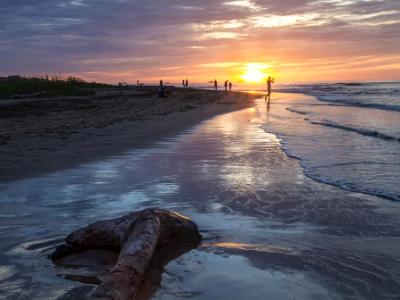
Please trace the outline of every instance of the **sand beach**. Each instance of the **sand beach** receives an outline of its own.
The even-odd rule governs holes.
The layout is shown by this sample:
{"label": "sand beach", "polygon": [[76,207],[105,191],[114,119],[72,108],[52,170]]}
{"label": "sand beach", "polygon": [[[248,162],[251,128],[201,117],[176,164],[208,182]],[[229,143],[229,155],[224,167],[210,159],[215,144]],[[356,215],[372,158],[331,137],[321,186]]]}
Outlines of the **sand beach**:
{"label": "sand beach", "polygon": [[[309,95],[277,93],[269,104],[258,96],[236,93],[225,94],[206,91],[175,91],[180,97],[195,95],[188,104],[200,108],[177,112],[188,105],[177,104],[174,99],[153,101],[171,101],[173,105],[159,104],[156,115],[140,111],[150,119],[137,122],[124,121],[102,128],[79,129],[65,141],[57,135],[50,145],[56,149],[34,163],[31,156],[9,154],[9,158],[23,157],[23,165],[15,164],[17,171],[32,165],[32,172],[12,175],[2,172],[3,181],[0,185],[0,228],[4,241],[0,249],[1,299],[82,299],[98,282],[98,276],[114,264],[118,254],[111,252],[90,252],[55,265],[47,257],[67,234],[94,221],[119,217],[129,212],[151,207],[159,207],[184,214],[196,222],[203,237],[203,242],[199,247],[172,259],[161,269],[151,269],[145,278],[139,299],[280,299],[394,299],[400,295],[399,263],[400,207],[396,202],[364,193],[349,191],[338,186],[321,182],[306,172],[301,160],[291,155],[286,136],[296,134],[306,108],[324,104]],[[43,160],[51,161],[62,160],[48,169],[43,167]],[[58,151],[59,145],[66,145],[66,150]],[[289,132],[283,131],[289,125],[294,126]],[[8,145],[17,145],[17,138]],[[90,122],[96,123],[97,113]],[[39,140],[48,142],[47,136]],[[110,116],[103,110],[102,115]]]}
{"label": "sand beach", "polygon": [[175,134],[217,114],[234,110],[251,105],[251,95],[232,92],[228,93],[191,89],[167,88],[167,98],[158,98],[158,87],[137,87],[129,89],[98,90],[95,96],[12,99],[4,99],[0,101],[0,154],[1,159],[0,180],[5,181],[17,179],[52,171],[126,151],[133,147],[142,147],[155,141],[159,138]]}

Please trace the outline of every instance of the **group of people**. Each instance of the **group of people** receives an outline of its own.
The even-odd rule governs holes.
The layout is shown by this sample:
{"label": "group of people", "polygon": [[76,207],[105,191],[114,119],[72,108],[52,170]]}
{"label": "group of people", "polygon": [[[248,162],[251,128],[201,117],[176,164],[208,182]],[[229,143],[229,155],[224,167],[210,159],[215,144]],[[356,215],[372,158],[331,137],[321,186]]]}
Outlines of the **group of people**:
{"label": "group of people", "polygon": [[232,89],[232,82],[231,82],[227,80],[224,82],[224,87],[225,91],[228,91],[228,87],[230,92]]}
{"label": "group of people", "polygon": [[[271,100],[272,86],[273,82],[274,84],[274,78],[270,76],[269,76],[267,80],[267,92],[265,97],[265,101],[269,101]],[[163,82],[163,80],[160,80],[159,95],[159,97],[165,97],[165,88]],[[225,80],[224,85],[225,92],[226,91],[231,91],[232,89],[232,82]],[[184,79],[183,81],[182,79],[182,85],[184,88],[188,88],[189,84],[189,83],[188,79]],[[213,80],[214,88],[217,92],[218,88],[218,82],[215,78],[214,82]],[[139,79],[137,82],[138,86],[139,84]]]}
{"label": "group of people", "polygon": [[188,88],[189,84],[189,83],[188,79],[183,79],[182,82],[182,87],[184,88]]}
{"label": "group of people", "polygon": [[[228,80],[227,79],[224,83],[224,87],[225,91],[231,91],[232,89],[233,83]],[[188,79],[183,79],[182,82],[182,86],[183,88],[187,88],[189,87],[189,83]],[[215,78],[215,80],[211,82],[214,84],[214,89],[217,90],[218,90],[218,82]],[[164,80],[160,80],[160,89],[164,88],[163,81]]]}
{"label": "group of people", "polygon": [[[232,89],[232,84],[233,86],[232,82],[231,82],[227,80],[225,80],[224,85],[225,92],[226,91],[228,91],[228,88],[230,92]],[[218,90],[218,81],[215,79],[213,82],[214,86],[214,90]]]}

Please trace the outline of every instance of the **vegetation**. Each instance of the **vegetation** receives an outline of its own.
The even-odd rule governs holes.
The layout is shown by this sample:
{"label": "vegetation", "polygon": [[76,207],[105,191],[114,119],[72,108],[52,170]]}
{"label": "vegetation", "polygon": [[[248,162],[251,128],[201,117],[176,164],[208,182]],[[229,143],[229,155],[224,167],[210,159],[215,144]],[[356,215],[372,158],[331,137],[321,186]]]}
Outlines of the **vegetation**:
{"label": "vegetation", "polygon": [[101,88],[110,87],[110,85],[96,83],[94,82],[89,83],[79,78],[71,76],[65,79],[57,76],[49,77],[50,76],[38,77],[31,77],[10,76],[6,77],[0,77],[0,98],[11,97],[16,97],[25,95],[42,96],[50,96],[63,95],[67,96],[84,95],[89,95],[94,94],[96,88]]}

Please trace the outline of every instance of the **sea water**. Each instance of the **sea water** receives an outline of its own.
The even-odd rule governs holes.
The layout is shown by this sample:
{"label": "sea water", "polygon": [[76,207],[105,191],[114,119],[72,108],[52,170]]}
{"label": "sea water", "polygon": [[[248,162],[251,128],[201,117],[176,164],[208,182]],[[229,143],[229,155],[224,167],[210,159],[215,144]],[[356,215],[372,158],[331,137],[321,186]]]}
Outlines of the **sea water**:
{"label": "sea water", "polygon": [[315,97],[298,97],[294,100],[289,100],[282,96],[275,96],[272,102],[268,121],[264,125],[266,130],[276,133],[282,140],[283,146],[289,155],[299,159],[307,175],[317,180],[338,186],[348,190],[377,195],[394,200],[400,201],[400,83],[341,83],[333,84],[297,85],[283,86],[281,90],[311,95]]}

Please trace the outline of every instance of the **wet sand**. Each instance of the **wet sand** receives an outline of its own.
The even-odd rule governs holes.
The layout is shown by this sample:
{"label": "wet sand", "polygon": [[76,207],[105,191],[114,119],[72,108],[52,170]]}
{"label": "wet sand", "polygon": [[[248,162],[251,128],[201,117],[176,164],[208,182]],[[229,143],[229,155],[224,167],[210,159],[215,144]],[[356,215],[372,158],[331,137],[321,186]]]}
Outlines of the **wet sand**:
{"label": "wet sand", "polygon": [[150,144],[162,137],[176,134],[206,119],[218,114],[239,109],[251,105],[250,101],[251,95],[233,92],[229,93],[190,89],[167,88],[167,98],[157,98],[157,87],[137,87],[126,90],[98,91],[95,97],[63,97],[44,99],[0,100],[0,181],[10,181],[47,173],[120,153],[135,147],[142,147],[146,144]]}
{"label": "wet sand", "polygon": [[395,299],[400,297],[400,204],[377,197],[351,192],[307,178],[297,160],[286,155],[278,138],[264,129],[266,122],[280,117],[288,101],[300,101],[304,96],[283,94],[268,108],[263,100],[256,100],[254,107],[218,115],[176,135],[165,136],[155,143],[138,147],[111,157],[34,178],[0,184],[0,231],[3,241],[0,245],[0,299],[74,299],[96,283],[92,276],[110,265],[115,256],[100,254],[92,255],[88,258],[55,266],[46,257],[67,233],[96,220],[120,216],[129,211],[155,206],[176,211],[192,218],[198,225],[205,238],[201,246],[168,263],[163,273],[158,273],[146,282],[145,299],[377,299]]}

